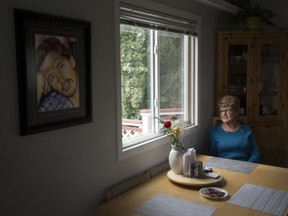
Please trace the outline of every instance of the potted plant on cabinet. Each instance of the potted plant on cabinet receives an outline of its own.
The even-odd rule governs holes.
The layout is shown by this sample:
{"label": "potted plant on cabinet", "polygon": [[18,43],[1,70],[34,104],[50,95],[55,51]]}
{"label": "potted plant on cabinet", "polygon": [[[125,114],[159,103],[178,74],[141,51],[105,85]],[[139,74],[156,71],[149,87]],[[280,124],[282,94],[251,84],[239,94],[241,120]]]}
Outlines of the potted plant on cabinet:
{"label": "potted plant on cabinet", "polygon": [[271,19],[276,16],[275,15],[272,11],[267,9],[263,9],[261,4],[256,4],[252,7],[249,3],[248,5],[240,9],[238,13],[230,17],[230,19],[231,23],[236,24],[239,29],[239,25],[244,24],[244,28],[247,30],[258,30],[260,26],[261,23],[263,23],[270,27],[278,27],[277,25],[273,23]]}

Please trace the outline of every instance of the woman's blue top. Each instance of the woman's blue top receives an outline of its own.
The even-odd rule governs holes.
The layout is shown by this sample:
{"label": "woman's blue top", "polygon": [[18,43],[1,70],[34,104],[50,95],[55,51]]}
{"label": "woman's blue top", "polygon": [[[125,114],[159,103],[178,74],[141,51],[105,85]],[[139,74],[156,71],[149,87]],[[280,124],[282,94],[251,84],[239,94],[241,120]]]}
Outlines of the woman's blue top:
{"label": "woman's blue top", "polygon": [[216,125],[212,130],[211,137],[211,145],[210,147],[211,155],[219,157],[238,160],[251,162],[258,163],[260,162],[260,152],[254,135],[251,127],[247,123],[243,123],[237,131],[232,132],[228,132],[223,129],[220,124]]}

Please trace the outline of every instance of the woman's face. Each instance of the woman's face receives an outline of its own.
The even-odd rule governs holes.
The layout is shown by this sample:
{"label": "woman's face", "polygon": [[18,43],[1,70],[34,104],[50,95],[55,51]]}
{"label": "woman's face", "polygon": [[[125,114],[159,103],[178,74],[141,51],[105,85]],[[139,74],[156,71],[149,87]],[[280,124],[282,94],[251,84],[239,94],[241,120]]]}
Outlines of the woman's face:
{"label": "woman's face", "polygon": [[239,114],[237,111],[237,110],[230,106],[225,106],[227,107],[220,107],[220,116],[223,123],[228,123],[237,121],[237,118]]}
{"label": "woman's face", "polygon": [[75,62],[73,57],[71,55],[70,59],[63,57],[58,53],[53,52],[49,52],[44,61],[41,68],[41,71],[44,76],[47,80],[50,86],[57,91],[63,95],[68,97],[72,97],[76,91],[78,87],[78,75],[74,67],[75,67]]}

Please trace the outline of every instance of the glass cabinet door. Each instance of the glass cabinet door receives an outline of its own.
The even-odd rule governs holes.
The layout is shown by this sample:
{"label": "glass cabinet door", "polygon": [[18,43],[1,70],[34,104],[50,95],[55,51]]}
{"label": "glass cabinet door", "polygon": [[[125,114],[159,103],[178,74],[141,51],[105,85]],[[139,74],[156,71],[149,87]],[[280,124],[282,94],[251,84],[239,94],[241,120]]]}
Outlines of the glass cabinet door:
{"label": "glass cabinet door", "polygon": [[252,90],[247,84],[247,82],[250,76],[249,74],[252,66],[253,60],[253,51],[252,40],[243,39],[239,39],[227,40],[227,66],[226,70],[227,76],[227,94],[235,96],[240,99],[240,114],[246,116],[248,112],[253,111],[249,108],[249,104],[247,102],[250,94]]}
{"label": "glass cabinet door", "polygon": [[247,76],[247,53],[248,49],[247,45],[229,45],[228,49],[229,57],[228,55],[229,60],[228,67],[228,93],[229,95],[233,95],[239,98],[241,102],[241,109],[242,115],[245,115],[246,102],[246,98]]}
{"label": "glass cabinet door", "polygon": [[255,88],[256,92],[255,97],[255,101],[258,101],[255,105],[255,116],[256,120],[261,121],[276,121],[281,120],[282,112],[282,98],[280,94],[282,85],[281,82],[283,80],[281,76],[281,39],[259,39],[259,43],[257,45],[258,49],[260,49],[260,56],[258,56],[258,61],[256,64]]}

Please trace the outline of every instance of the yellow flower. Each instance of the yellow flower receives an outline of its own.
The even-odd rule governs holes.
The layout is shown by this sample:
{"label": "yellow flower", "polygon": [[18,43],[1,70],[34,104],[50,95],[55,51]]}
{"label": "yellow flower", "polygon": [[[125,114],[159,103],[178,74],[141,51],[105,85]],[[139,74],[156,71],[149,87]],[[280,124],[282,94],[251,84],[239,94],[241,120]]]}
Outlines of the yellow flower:
{"label": "yellow flower", "polygon": [[180,135],[180,129],[178,127],[174,127],[172,130],[172,134],[177,137]]}

